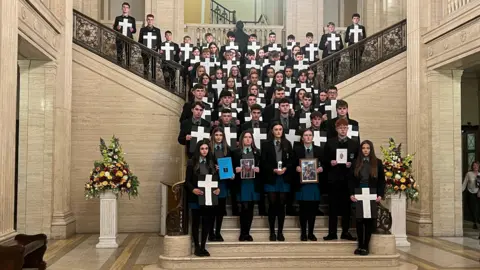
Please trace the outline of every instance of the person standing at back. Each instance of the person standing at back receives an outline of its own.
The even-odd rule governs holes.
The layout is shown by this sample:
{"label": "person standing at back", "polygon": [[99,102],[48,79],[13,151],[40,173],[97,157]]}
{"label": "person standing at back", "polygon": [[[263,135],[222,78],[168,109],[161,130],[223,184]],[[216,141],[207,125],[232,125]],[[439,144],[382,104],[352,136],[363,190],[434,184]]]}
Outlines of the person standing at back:
{"label": "person standing at back", "polygon": [[[133,39],[133,34],[136,33],[136,23],[135,18],[129,15],[130,9],[130,4],[127,2],[122,2],[122,15],[116,17],[114,22],[113,29],[118,32],[131,39]],[[125,54],[126,66],[129,66],[130,62],[129,44],[121,39],[121,38],[116,37],[117,59],[120,65],[123,61],[123,50],[125,47]]]}

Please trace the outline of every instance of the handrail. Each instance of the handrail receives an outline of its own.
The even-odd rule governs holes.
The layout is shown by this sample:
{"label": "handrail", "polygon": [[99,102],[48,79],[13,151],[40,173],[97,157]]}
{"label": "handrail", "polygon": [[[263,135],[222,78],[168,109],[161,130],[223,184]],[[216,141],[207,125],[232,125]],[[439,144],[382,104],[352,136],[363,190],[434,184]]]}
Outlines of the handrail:
{"label": "handrail", "polygon": [[210,5],[211,17],[211,22],[214,23],[222,23],[235,24],[236,22],[236,11],[234,10],[230,10],[216,1],[212,0]]}
{"label": "handrail", "polygon": [[338,52],[332,54],[310,65],[310,67],[316,71],[316,76],[317,82],[321,89],[325,89],[330,85],[334,85],[344,81],[366,70],[403,52],[406,51],[407,42],[406,37],[406,20],[403,20],[398,23],[391,26],[369,37]]}
{"label": "handrail", "polygon": [[260,24],[263,20],[267,26],[268,24],[268,18],[263,14],[261,14],[261,15],[257,21],[243,21],[244,24],[256,24],[254,25]]}
{"label": "handrail", "polygon": [[73,42],[78,45],[106,59],[151,82],[184,99],[186,98],[185,84],[183,78],[183,66],[173,61],[165,61],[160,54],[110,28],[82,13],[73,9]]}
{"label": "handrail", "polygon": [[171,236],[186,235],[188,234],[189,224],[189,219],[187,203],[187,198],[184,185],[186,181],[181,181],[176,183],[172,187],[172,191],[177,204],[174,208],[167,213],[166,222],[167,235]]}

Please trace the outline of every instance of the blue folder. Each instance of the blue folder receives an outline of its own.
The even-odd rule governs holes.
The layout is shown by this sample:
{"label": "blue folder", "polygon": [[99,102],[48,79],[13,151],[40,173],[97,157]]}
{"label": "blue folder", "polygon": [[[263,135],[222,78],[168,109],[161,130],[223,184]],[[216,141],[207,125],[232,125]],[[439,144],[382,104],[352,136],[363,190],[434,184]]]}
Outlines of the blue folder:
{"label": "blue folder", "polygon": [[220,180],[231,179],[234,175],[232,161],[231,157],[227,157],[223,158],[220,158],[217,160],[219,168],[219,172]]}

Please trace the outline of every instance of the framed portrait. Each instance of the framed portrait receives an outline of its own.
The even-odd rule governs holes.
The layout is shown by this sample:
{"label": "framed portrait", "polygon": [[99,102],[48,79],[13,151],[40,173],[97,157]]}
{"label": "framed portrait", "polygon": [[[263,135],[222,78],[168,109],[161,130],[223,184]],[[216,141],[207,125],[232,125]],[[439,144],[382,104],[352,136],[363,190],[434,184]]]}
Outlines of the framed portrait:
{"label": "framed portrait", "polygon": [[311,183],[318,183],[318,174],[316,173],[318,161],[315,157],[315,159],[302,159],[300,160],[301,174],[301,182],[302,184]]}
{"label": "framed portrait", "polygon": [[241,179],[250,179],[255,178],[255,173],[254,168],[255,166],[254,159],[242,159],[240,160],[241,172]]}

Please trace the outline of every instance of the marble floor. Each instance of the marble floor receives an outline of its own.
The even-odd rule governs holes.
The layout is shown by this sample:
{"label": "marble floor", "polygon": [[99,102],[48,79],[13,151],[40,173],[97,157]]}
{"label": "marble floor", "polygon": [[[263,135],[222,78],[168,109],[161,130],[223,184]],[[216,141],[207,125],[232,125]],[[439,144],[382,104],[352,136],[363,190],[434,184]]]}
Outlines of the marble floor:
{"label": "marble floor", "polygon": [[[63,240],[50,240],[45,258],[49,270],[95,270],[118,269],[139,270],[148,265],[155,264],[159,255],[162,251],[162,237],[152,233],[119,234],[119,249],[96,249],[95,246],[98,241],[98,235],[90,234],[79,234],[69,239]],[[441,237],[437,238],[408,236],[412,247],[406,248],[398,248],[402,261],[408,262],[417,265],[419,269],[429,270],[434,269],[480,269],[480,244],[477,234],[464,237]]]}

